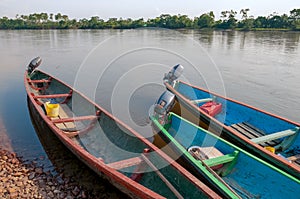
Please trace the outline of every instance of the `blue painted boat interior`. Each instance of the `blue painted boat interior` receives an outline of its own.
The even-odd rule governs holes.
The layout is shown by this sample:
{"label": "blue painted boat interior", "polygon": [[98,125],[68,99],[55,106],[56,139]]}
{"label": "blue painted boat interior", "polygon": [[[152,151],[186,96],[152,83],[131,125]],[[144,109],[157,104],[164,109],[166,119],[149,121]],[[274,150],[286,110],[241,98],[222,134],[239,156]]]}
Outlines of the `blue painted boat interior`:
{"label": "blue painted boat interior", "polygon": [[171,124],[167,130],[171,136],[175,138],[185,149],[187,149],[193,146],[208,147],[214,147],[224,154],[224,155],[232,153],[235,151],[239,151],[236,163],[228,175],[222,177],[222,179],[244,198],[294,198],[300,196],[300,186],[299,181],[294,178],[290,178],[280,172],[267,164],[244,151],[221,139],[216,137],[215,135],[209,134],[204,130],[186,121],[180,117],[174,114],[170,114]]}
{"label": "blue painted boat interior", "polygon": [[[231,125],[239,123],[244,122],[248,123],[264,132],[266,135],[282,131],[289,129],[295,129],[296,127],[295,125],[288,122],[272,116],[240,104],[234,102],[223,98],[214,96],[209,93],[180,82],[177,82],[175,88],[178,92],[187,98],[191,100],[210,98],[216,97],[215,98],[216,101],[222,104],[222,112],[214,117],[216,119],[227,126],[231,126]],[[300,136],[299,133],[294,142],[290,147],[290,148],[286,150],[281,152],[282,155],[286,157],[294,155],[300,154]],[[200,106],[204,103],[200,103],[199,106]]]}

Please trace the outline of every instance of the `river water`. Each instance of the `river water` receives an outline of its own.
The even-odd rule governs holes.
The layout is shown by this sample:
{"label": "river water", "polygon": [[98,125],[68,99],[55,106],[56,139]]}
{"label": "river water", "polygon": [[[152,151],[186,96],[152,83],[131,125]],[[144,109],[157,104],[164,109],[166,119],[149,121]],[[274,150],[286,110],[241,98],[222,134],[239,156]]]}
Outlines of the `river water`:
{"label": "river water", "polygon": [[[196,85],[205,87],[228,97],[233,98],[281,116],[300,122],[300,106],[298,102],[300,98],[300,32],[255,32],[183,30],[177,31],[162,29],[140,29],[138,30],[11,30],[0,31],[0,146],[16,152],[28,160],[35,160],[39,157],[47,155],[33,127],[29,114],[23,80],[24,71],[31,59],[37,56],[42,58],[43,62],[40,68],[73,86],[106,109],[146,136],[151,136],[151,130],[148,123],[148,114],[151,110],[151,106],[164,90],[162,83],[162,77],[172,66],[181,63],[185,68],[182,79]],[[46,165],[51,168],[53,163],[47,159],[40,163]]]}

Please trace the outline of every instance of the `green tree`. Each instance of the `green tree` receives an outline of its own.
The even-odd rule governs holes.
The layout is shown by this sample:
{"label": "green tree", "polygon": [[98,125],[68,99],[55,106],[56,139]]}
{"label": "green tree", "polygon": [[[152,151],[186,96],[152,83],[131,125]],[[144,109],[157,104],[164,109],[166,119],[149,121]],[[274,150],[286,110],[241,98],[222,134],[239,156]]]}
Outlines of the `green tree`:
{"label": "green tree", "polygon": [[237,12],[232,10],[228,11],[221,11],[221,20],[215,21],[213,12],[206,13],[194,18],[193,20],[186,15],[177,15],[163,14],[158,17],[151,19],[149,19],[145,22],[143,18],[135,20],[129,18],[125,19],[110,18],[109,20],[105,21],[97,16],[94,16],[89,19],[79,19],[79,22],[75,19],[69,19],[69,17],[60,13],[55,14],[51,13],[50,14],[44,13],[34,13],[27,15],[21,15],[17,14],[15,18],[11,19],[7,17],[0,18],[0,29],[49,29],[76,28],[87,29],[116,28],[120,29],[133,28],[137,28],[146,26],[151,27],[158,27],[175,29],[184,28],[211,28],[234,29],[237,27],[243,30],[250,30],[253,28],[265,28],[272,29],[270,28],[285,29],[300,30],[300,9],[294,9],[290,11],[290,15],[285,14],[281,15],[274,13],[268,16],[269,17],[260,16],[256,18],[248,16],[249,8],[241,9],[240,14],[242,15],[241,20],[237,21],[236,16]]}
{"label": "green tree", "polygon": [[107,22],[105,24],[107,25],[104,27],[109,28],[116,28],[118,25],[118,19],[116,18],[109,18]]}
{"label": "green tree", "polygon": [[143,18],[139,18],[141,19],[134,20],[132,23],[132,28],[140,28],[145,26],[147,24],[145,23]]}
{"label": "green tree", "polygon": [[263,16],[261,16],[257,17],[255,20],[254,18],[253,27],[256,28],[268,28],[269,24],[268,26],[268,20],[267,18]]}
{"label": "green tree", "polygon": [[276,14],[277,15],[271,15],[268,19],[269,28],[286,28],[290,26],[288,18],[289,17],[285,14],[281,16],[280,16]]}
{"label": "green tree", "polygon": [[248,12],[251,10],[248,8],[244,9],[241,9],[240,14],[242,14],[242,19],[239,23],[238,21],[238,27],[242,29],[243,30],[251,30],[253,27],[254,20],[252,16],[250,17],[248,17]]}
{"label": "green tree", "polygon": [[61,13],[57,13],[55,16],[55,20],[58,21],[59,21],[63,18],[62,17]]}
{"label": "green tree", "polygon": [[202,28],[212,28],[214,25],[215,20],[214,19],[215,17],[213,12],[211,10],[211,12],[204,14],[203,14],[198,18],[195,19],[196,21],[197,26],[201,29]]}
{"label": "green tree", "polygon": [[235,17],[237,13],[237,12],[232,10],[230,11],[222,11],[221,14],[221,18],[223,18],[223,20],[222,21],[217,23],[216,27],[218,28],[227,29],[234,29],[236,27],[237,23],[237,19]]}
{"label": "green tree", "polygon": [[300,30],[300,9],[294,9],[290,11],[290,16],[289,16],[291,23],[291,28],[294,30]]}

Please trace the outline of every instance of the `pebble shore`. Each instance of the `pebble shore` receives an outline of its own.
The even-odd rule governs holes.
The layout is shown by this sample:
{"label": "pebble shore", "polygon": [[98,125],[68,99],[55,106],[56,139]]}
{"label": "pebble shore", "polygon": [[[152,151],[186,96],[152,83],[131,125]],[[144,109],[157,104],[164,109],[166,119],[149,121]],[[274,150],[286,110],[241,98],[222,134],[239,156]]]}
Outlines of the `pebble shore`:
{"label": "pebble shore", "polygon": [[45,172],[43,167],[37,166],[35,161],[28,163],[24,163],[20,157],[16,154],[0,148],[0,199],[25,198],[46,198],[44,199],[53,198],[63,199],[84,198],[114,198],[114,196],[108,196],[102,193],[101,197],[99,197],[99,193],[96,191],[88,191],[79,185],[70,177],[64,177],[63,173],[54,175],[49,172],[50,171]]}

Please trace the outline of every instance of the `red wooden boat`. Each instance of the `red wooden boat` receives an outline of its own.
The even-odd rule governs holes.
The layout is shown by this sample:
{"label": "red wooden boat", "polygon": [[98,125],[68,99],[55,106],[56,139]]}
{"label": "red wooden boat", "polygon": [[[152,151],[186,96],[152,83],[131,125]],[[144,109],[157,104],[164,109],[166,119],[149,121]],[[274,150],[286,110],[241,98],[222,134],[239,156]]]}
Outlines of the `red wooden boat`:
{"label": "red wooden boat", "polygon": [[221,198],[216,192],[212,190],[188,172],[145,138],[116,118],[99,106],[85,97],[80,93],[64,83],[48,74],[36,68],[42,63],[39,57],[32,60],[25,73],[24,80],[29,105],[34,109],[36,113],[70,151],[74,153],[79,159],[101,176],[107,179],[115,186],[123,192],[133,198]]}

